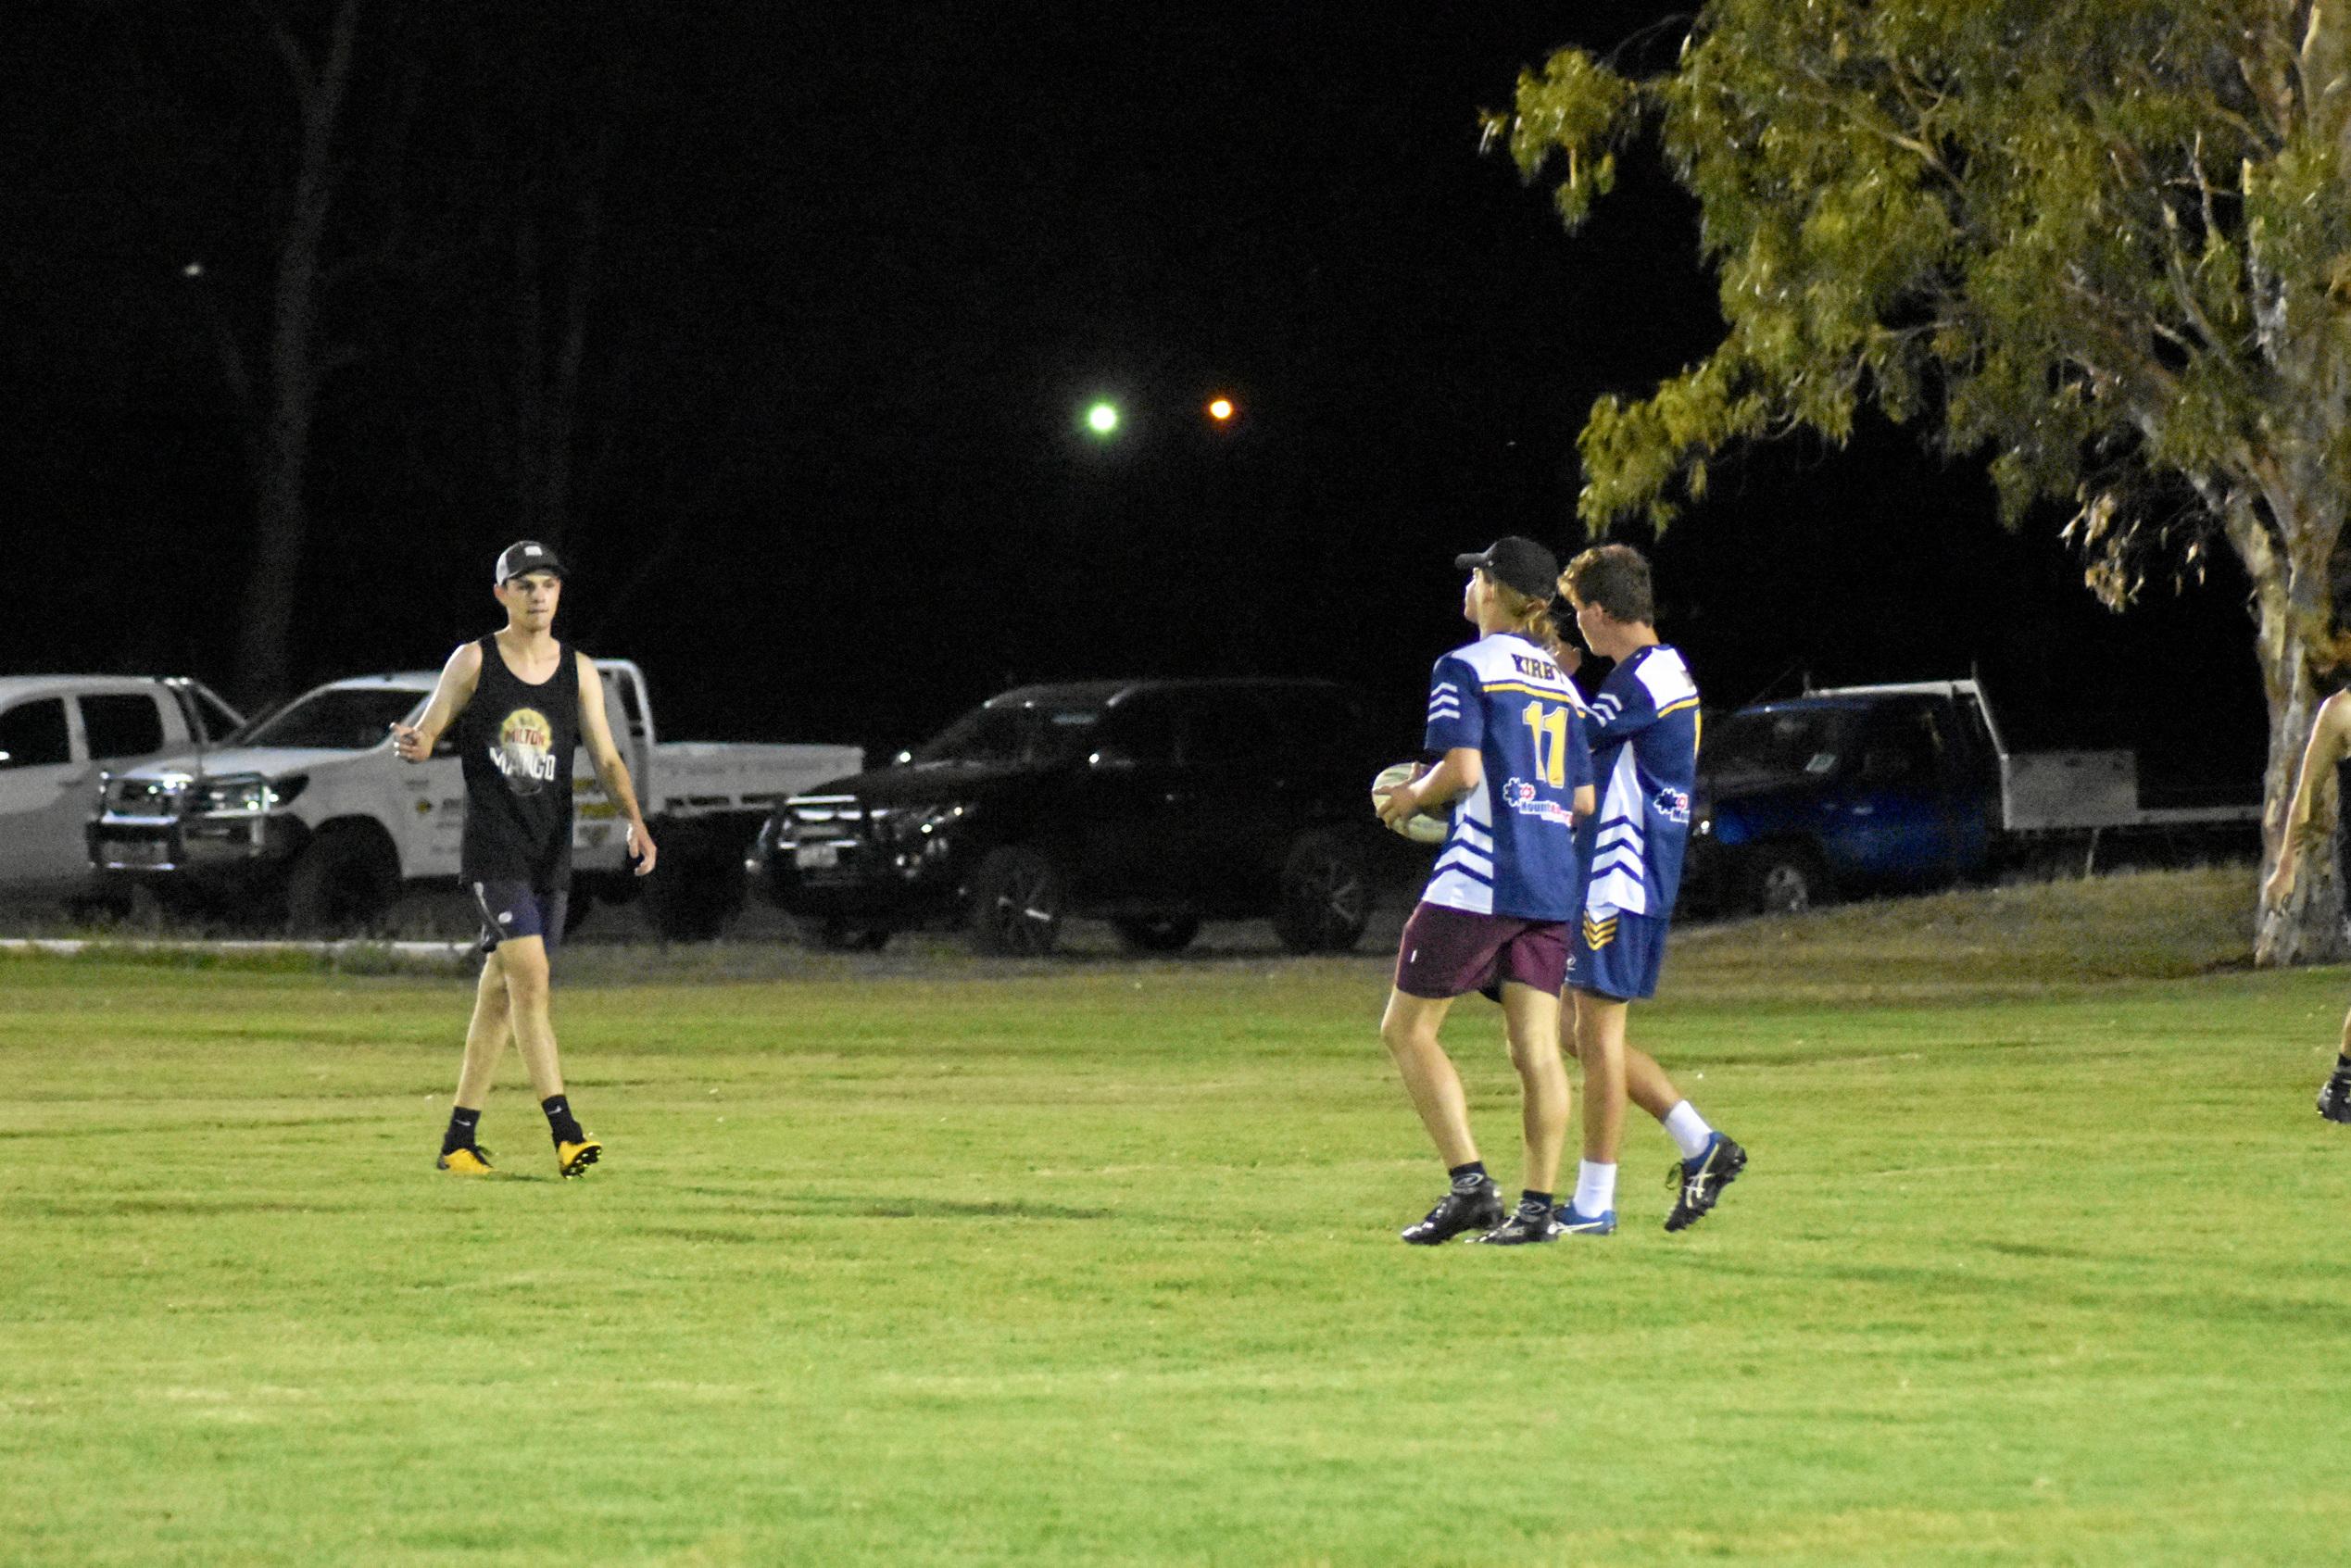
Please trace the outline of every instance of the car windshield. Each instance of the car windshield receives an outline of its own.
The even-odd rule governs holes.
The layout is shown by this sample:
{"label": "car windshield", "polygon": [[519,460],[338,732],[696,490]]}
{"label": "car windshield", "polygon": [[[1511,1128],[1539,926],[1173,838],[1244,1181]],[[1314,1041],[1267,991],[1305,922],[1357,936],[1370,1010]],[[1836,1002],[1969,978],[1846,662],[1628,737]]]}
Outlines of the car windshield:
{"label": "car windshield", "polygon": [[1081,750],[1102,717],[1100,708],[1030,704],[1019,706],[984,706],[969,712],[912,754],[916,765],[956,763],[1030,764],[1061,760]]}
{"label": "car windshield", "polygon": [[387,740],[389,725],[406,719],[423,700],[425,693],[381,687],[326,688],[309,694],[264,717],[230,737],[231,745],[308,749],[367,750]]}
{"label": "car windshield", "polygon": [[1829,775],[1850,750],[1856,713],[1849,708],[1828,706],[1792,706],[1741,710],[1705,727],[1699,762],[1708,783],[1716,788]]}

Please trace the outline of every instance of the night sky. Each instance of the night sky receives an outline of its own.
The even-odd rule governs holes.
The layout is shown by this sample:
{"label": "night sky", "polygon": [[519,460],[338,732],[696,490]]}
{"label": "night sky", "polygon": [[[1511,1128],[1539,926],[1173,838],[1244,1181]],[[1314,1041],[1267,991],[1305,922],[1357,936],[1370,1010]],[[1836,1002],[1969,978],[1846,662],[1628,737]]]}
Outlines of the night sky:
{"label": "night sky", "polygon": [[[497,621],[486,578],[496,551],[526,532],[558,539],[574,569],[559,632],[646,665],[671,736],[905,743],[1013,681],[1127,673],[1308,672],[1359,680],[1389,701],[1409,750],[1429,659],[1464,636],[1451,556],[1514,531],[1575,548],[1576,432],[1597,393],[1638,392],[1707,350],[1720,332],[1690,208],[1646,155],[1576,240],[1502,156],[1478,156],[1478,109],[1506,107],[1516,70],[1568,42],[1612,46],[1668,9],[1612,4],[1234,6],[595,0],[487,7],[366,0],[342,136],[322,320],[338,363],[323,385],[294,666],[297,682],[430,664]],[[10,6],[0,59],[0,286],[12,326],[1,338],[0,532],[7,542],[0,669],[193,672],[226,688],[254,513],[248,439],[220,345],[258,346],[298,128],[284,73],[253,8],[119,0]],[[1799,443],[1718,466],[1709,498],[1656,543],[1665,622],[1718,705],[1818,682],[1983,674],[2017,730],[2039,744],[2139,744],[2166,790],[2254,785],[2265,727],[2240,582],[2225,563],[2204,589],[2115,618],[2094,605],[2053,530],[2001,534],[1979,465],[1939,466],[1905,433],[1868,426],[1844,452]],[[545,413],[570,386],[569,500],[549,513]],[[551,370],[575,286],[583,346],[574,379]],[[1079,424],[1098,395],[1126,416],[1107,443]],[[314,44],[328,6],[285,8]],[[1240,407],[1228,428],[1201,411],[1220,392]],[[1632,57],[1671,59],[1671,23]]]}

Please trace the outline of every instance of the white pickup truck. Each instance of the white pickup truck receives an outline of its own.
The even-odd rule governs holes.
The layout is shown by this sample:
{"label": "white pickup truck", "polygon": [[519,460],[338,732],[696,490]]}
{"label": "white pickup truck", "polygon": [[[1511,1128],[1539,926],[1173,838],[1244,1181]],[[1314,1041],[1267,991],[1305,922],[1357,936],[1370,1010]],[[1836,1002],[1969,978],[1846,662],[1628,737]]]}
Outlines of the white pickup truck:
{"label": "white pickup truck", "polygon": [[[347,678],[312,690],[229,738],[226,744],[105,777],[98,815],[88,823],[88,862],[110,884],[148,885],[179,902],[224,902],[283,918],[292,930],[313,934],[366,929],[378,922],[405,884],[457,877],[465,794],[451,735],[421,765],[399,762],[390,745],[389,726],[416,720],[438,678],[428,671]],[[623,825],[583,753],[575,759],[573,922],[598,898],[623,902],[644,893],[657,930],[673,940],[715,936],[743,904],[745,850],[776,801],[862,766],[861,747],[658,741],[644,675],[630,660],[598,660],[614,732],[660,851],[656,872],[639,882],[626,867]]]}
{"label": "white pickup truck", "polygon": [[234,710],[197,682],[171,677],[52,674],[0,677],[0,890],[39,898],[86,892],[92,880],[83,831],[99,772],[216,741],[244,722]]}

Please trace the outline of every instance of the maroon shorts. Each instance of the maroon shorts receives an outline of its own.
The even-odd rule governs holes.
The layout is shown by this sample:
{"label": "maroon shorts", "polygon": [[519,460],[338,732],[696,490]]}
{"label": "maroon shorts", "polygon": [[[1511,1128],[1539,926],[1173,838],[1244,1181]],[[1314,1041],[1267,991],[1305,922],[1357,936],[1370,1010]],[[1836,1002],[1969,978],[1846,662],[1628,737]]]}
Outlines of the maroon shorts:
{"label": "maroon shorts", "polygon": [[1565,985],[1568,935],[1565,922],[1540,922],[1502,915],[1478,914],[1425,902],[1415,908],[1402,935],[1394,984],[1404,994],[1427,999],[1446,999],[1483,989],[1498,996],[1501,984],[1513,981],[1556,995]]}

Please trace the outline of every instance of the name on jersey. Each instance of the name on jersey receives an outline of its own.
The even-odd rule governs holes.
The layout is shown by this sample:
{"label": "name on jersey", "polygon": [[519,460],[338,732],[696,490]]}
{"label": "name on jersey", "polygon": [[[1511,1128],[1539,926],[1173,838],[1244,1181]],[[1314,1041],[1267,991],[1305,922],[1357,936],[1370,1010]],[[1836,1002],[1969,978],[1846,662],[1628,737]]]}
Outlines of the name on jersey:
{"label": "name on jersey", "polygon": [[1563,826],[1573,826],[1572,813],[1557,801],[1543,798],[1535,784],[1513,776],[1503,785],[1502,799],[1515,813]]}
{"label": "name on jersey", "polygon": [[1555,664],[1539,658],[1512,654],[1511,658],[1519,674],[1534,679],[1553,683],[1560,682],[1563,678]]}
{"label": "name on jersey", "polygon": [[1664,821],[1679,824],[1687,824],[1691,820],[1691,797],[1688,793],[1668,787],[1661,787],[1653,797],[1653,808]]}

